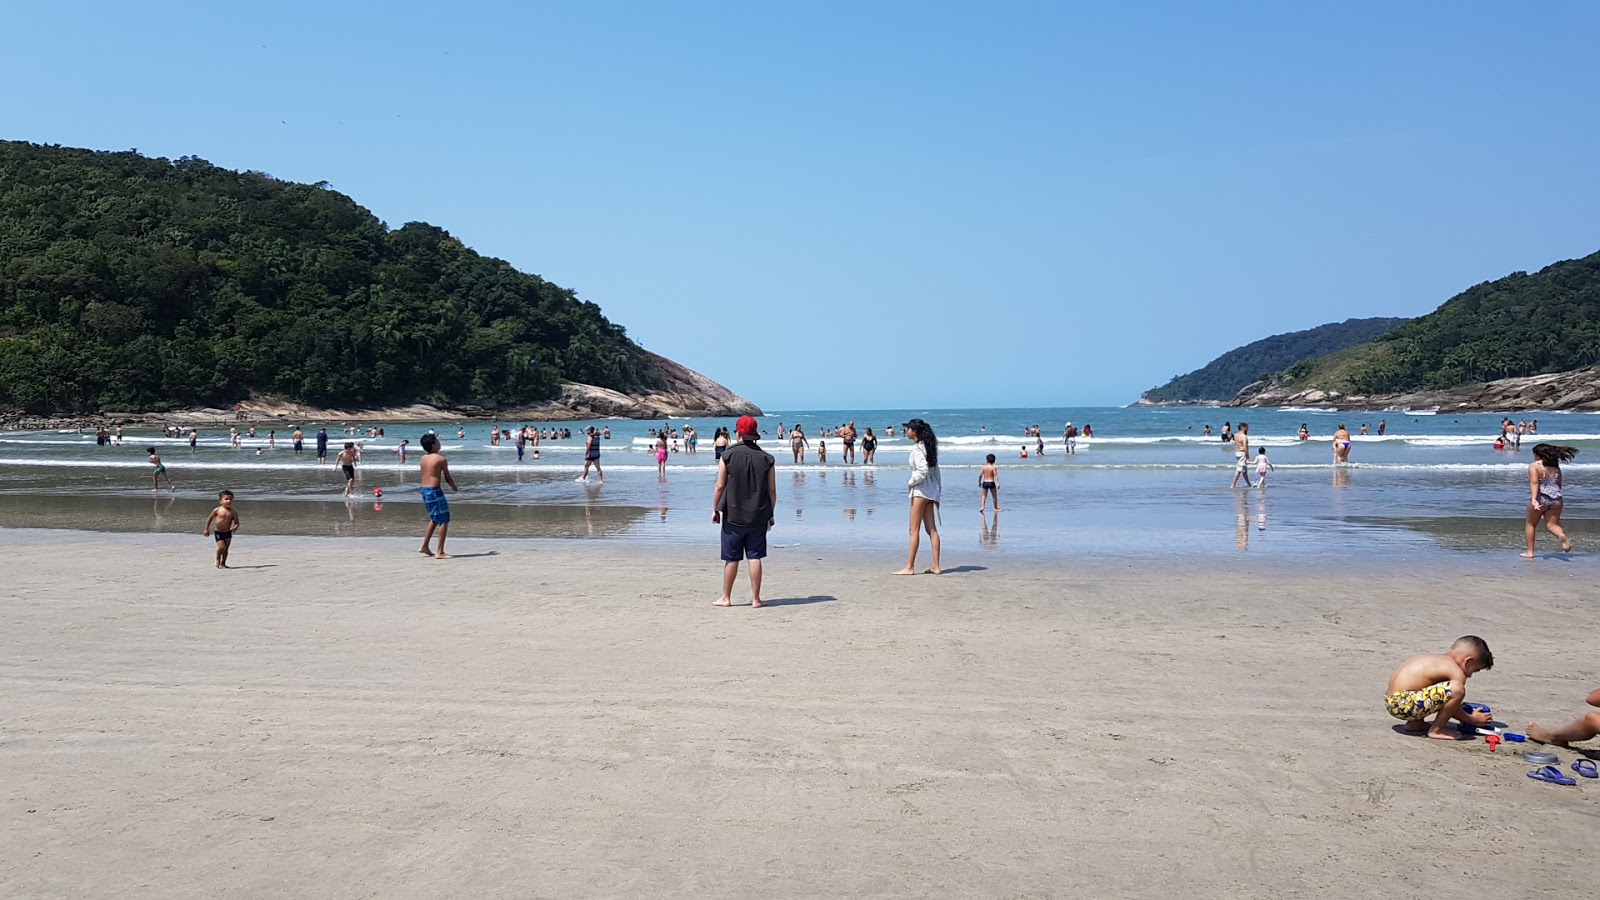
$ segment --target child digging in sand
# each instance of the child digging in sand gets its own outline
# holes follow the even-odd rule
[[[204,536],[214,536],[216,543],[216,568],[228,568],[227,560],[233,534],[239,529],[240,518],[232,507],[234,496],[230,490],[222,490],[219,494],[219,506],[214,509],[207,518],[203,532]]]
[[[1590,740],[1600,735],[1600,711],[1586,713],[1568,724],[1552,729],[1530,722],[1527,726],[1527,736],[1534,741],[1566,747],[1572,743]],[[1600,688],[1589,694],[1586,701],[1590,706],[1600,708]]]
[[[1478,636],[1468,635],[1457,639],[1444,654],[1426,654],[1413,657],[1402,663],[1389,680],[1385,701],[1388,712],[1406,723],[1405,730],[1412,733],[1426,732],[1429,739],[1456,740],[1461,736],[1447,729],[1452,719],[1474,726],[1489,726],[1493,721],[1487,712],[1461,710],[1466,697],[1466,680],[1474,674],[1493,668],[1493,655],[1485,641]],[[1431,728],[1426,721],[1429,715],[1435,716]]]

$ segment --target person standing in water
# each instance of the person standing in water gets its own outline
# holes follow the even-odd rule
[[[920,532],[925,530],[929,537],[932,553],[932,564],[929,573],[941,574],[940,545],[936,514],[941,498],[941,478],[938,463],[937,438],[932,428],[922,419],[916,417],[902,425],[905,436],[913,443],[909,458],[911,473],[908,483],[908,493],[910,500],[910,526],[907,565],[893,574],[900,575],[916,575],[916,558],[919,550]]]
[[[1242,476],[1247,488],[1252,487],[1248,474],[1247,468],[1249,464],[1249,440],[1248,433],[1249,427],[1247,423],[1241,422],[1234,436],[1235,452],[1235,470],[1232,482],[1230,484],[1230,490],[1235,489]]]
[[[789,435],[793,457],[793,463],[798,464],[803,462],[805,450],[808,444],[801,426],[797,424]]]
[[[878,440],[871,427],[868,427],[861,443],[864,465],[873,465],[875,462],[875,455]]]
[[[149,460],[154,467],[153,476],[153,490],[159,490],[159,485],[162,478],[166,479],[170,492],[175,492],[175,488],[165,467],[155,447],[146,447]]]
[[[1542,518],[1547,530],[1559,540],[1564,552],[1570,553],[1573,545],[1561,525],[1560,519],[1564,504],[1560,464],[1575,457],[1578,449],[1541,443],[1533,446],[1534,461],[1529,465],[1530,501],[1527,510],[1525,532],[1527,550],[1520,555],[1527,559],[1535,558],[1535,542],[1537,526]]]
[[[1351,446],[1351,435],[1344,423],[1340,423],[1333,437],[1334,461],[1335,465],[1348,463]]]
[[[598,477],[598,482],[603,485],[604,481],[603,471],[600,465],[600,434],[594,426],[589,426],[588,431],[583,474],[578,477],[576,481],[586,483],[591,465],[592,465]]]

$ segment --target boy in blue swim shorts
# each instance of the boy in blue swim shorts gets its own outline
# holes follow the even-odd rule
[[[448,468],[448,460],[439,452],[440,446],[437,436],[430,432],[422,437],[420,442],[426,454],[421,458],[421,496],[429,517],[429,523],[419,553],[439,559],[452,558],[444,551],[450,517],[449,505],[441,485],[441,480],[453,490],[460,491]],[[430,550],[430,544],[437,528],[438,538],[437,552]]]
[[[1393,716],[1404,721],[1406,732],[1424,733],[1432,739],[1457,740],[1464,736],[1448,729],[1451,719],[1475,726],[1492,725],[1490,714],[1482,711],[1464,711],[1463,706],[1466,696],[1466,680],[1476,673],[1493,668],[1494,656],[1481,636],[1468,635],[1457,639],[1444,654],[1426,654],[1413,657],[1401,664],[1390,678],[1385,697],[1386,710]],[[1431,727],[1426,720],[1430,716],[1435,717]]]

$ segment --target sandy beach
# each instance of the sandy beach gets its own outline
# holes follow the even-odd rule
[[[769,563],[768,609],[713,609],[718,566],[710,533],[703,553],[605,540],[488,541],[459,530],[448,563],[418,557],[415,540],[239,536],[230,572],[211,568],[211,542],[196,536],[5,530],[10,555],[0,591],[0,892],[6,898],[431,897],[1414,897],[1453,890],[1567,898],[1591,892],[1600,868],[1590,849],[1600,816],[1600,781],[1564,788],[1531,781],[1514,745],[1492,754],[1481,740],[1450,745],[1398,735],[1379,702],[1389,672],[1403,658],[1473,632],[1489,639],[1498,665],[1471,681],[1471,694],[1513,727],[1570,720],[1599,681],[1591,581],[1557,560],[1435,567],[1422,575],[1393,568],[1108,563],[960,564],[941,577],[891,578],[900,558],[779,551]]]

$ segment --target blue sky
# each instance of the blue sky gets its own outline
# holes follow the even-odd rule
[[[1210,4],[927,3],[441,4],[395,0],[381,4],[31,4],[10,9],[0,39],[0,137],[204,159],[297,181],[329,181],[394,227],[418,219],[444,227],[478,250],[580,292],[645,346],[699,370],[771,409],[1118,404],[1243,342],[1353,316],[1422,314],[1470,284],[1600,250],[1600,71],[1593,54],[1600,4]]]

